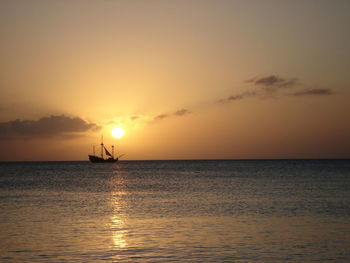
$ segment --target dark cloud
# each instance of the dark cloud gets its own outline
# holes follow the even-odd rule
[[[248,80],[245,82],[252,83],[258,86],[269,87],[273,86],[278,87],[291,87],[297,84],[297,79],[295,78],[282,78],[276,75],[268,75],[270,76],[260,77],[256,77]]]
[[[292,88],[294,89],[303,84],[299,82],[297,78],[283,78],[273,74],[271,75],[260,77],[255,77],[246,81],[246,82],[251,83],[256,87],[255,91],[255,95],[256,95],[263,99],[270,98],[276,98],[281,95],[282,95],[283,90]]]
[[[140,116],[135,115],[130,117],[131,120],[135,120],[140,118]]]
[[[293,93],[292,95],[295,96],[300,96],[317,95],[332,95],[333,93],[334,92],[330,89],[320,89],[314,88],[316,89],[311,89],[305,90],[298,92]]]
[[[235,95],[230,96],[224,99],[219,100],[218,102],[221,103],[228,103],[233,101],[245,99],[245,98],[250,97],[256,96],[258,94],[255,92],[245,92]]]
[[[44,117],[37,120],[17,120],[6,122],[0,123],[0,139],[4,140],[5,139],[28,138],[41,138],[54,137],[59,136],[63,138],[68,138],[76,136],[80,133],[90,130],[97,130],[101,128],[95,123],[90,123],[78,117],[71,117],[63,115],[53,116]]]
[[[175,112],[174,113],[173,115],[178,116],[183,116],[191,113],[189,110],[185,109],[181,109]]]

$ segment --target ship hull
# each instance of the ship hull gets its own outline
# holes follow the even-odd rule
[[[113,158],[104,159],[100,157],[92,155],[89,155],[89,160],[94,163],[113,163],[118,161],[118,158],[115,159]]]

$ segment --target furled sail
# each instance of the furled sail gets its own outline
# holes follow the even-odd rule
[[[104,147],[105,151],[105,154],[111,157],[113,157],[111,153]]]

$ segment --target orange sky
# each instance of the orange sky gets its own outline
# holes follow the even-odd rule
[[[350,158],[350,89],[350,37],[348,30],[350,23],[350,2],[344,1],[181,1],[20,1],[0,1],[0,28],[1,32],[0,61],[0,161],[33,160],[86,160],[94,144],[98,145],[103,132],[106,145],[115,144],[117,152],[127,154],[122,158],[132,160],[149,159],[264,158]],[[121,139],[111,138],[112,127],[123,127],[126,135]]]

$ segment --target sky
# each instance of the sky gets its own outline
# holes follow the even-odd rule
[[[94,145],[98,148],[102,133],[107,147],[115,145],[116,154],[125,154],[124,160],[187,159],[346,158],[350,158],[350,4],[348,0],[319,1],[255,0],[240,1],[212,0],[141,0],[81,0],[68,1],[62,0],[0,0],[0,161],[86,160]],[[124,128],[125,136],[120,139],[113,138],[110,131],[115,127]]]

